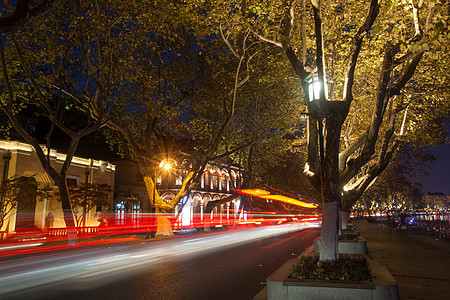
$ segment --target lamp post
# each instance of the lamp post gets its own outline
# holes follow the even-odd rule
[[[325,114],[325,102],[328,98],[328,87],[326,77],[325,75],[322,81],[321,79],[320,81],[318,73],[314,72],[309,74],[305,79],[308,85],[308,106],[311,118],[313,119],[308,121],[310,122],[317,123],[317,127],[315,125],[310,127],[310,131],[314,128],[314,131],[317,130],[318,135],[319,139],[319,152],[320,174],[322,197],[324,193],[323,189],[324,181],[324,158],[325,154],[324,147],[323,124],[322,120]],[[309,133],[309,136],[313,138],[309,142],[313,143],[317,143],[315,136],[314,138],[315,133]],[[318,127],[318,131],[316,128]]]
[[[308,142],[312,142],[308,147],[308,156],[311,155],[310,164],[315,163],[315,170],[320,170],[320,176],[315,177],[320,181],[322,199],[322,212],[323,218],[322,222],[320,260],[323,261],[336,259],[337,248],[338,242],[337,235],[341,221],[339,216],[341,197],[342,197],[339,182],[339,152],[340,138],[342,126],[348,114],[350,101],[328,101],[328,91],[327,78],[326,74],[319,72],[318,75],[312,74],[306,78],[308,85],[308,99],[307,104],[310,111],[309,116],[311,120],[307,127],[317,131],[312,133],[313,137],[308,137]],[[320,159],[317,159],[317,144],[320,148]]]
[[[154,228],[156,223],[155,220],[155,214],[156,210],[155,206],[156,188],[157,167],[157,163],[155,162],[154,166],[153,183],[153,193],[152,197],[151,216],[151,227],[150,236],[151,238],[155,238],[156,233],[156,229]]]
[[[311,73],[311,74],[307,76],[305,80],[308,84],[308,98],[309,102],[311,102],[315,100],[320,100],[320,93],[322,90],[325,97],[325,99],[328,99],[328,87],[327,82],[325,79],[323,84],[324,88],[322,89],[322,84],[317,73]]]
[[[328,93],[327,76],[319,71],[319,74],[313,73],[305,78],[307,85],[307,104],[309,113],[308,128],[308,150],[309,164],[313,166],[313,174],[317,174],[317,187],[320,188],[322,200],[322,213],[323,217],[321,234],[320,261],[332,260],[336,260],[337,246],[338,242],[337,237],[339,218],[340,197],[338,160],[339,154],[339,140],[341,127],[346,115],[345,111],[346,107],[345,101],[328,101]]]

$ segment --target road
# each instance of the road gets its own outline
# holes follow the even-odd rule
[[[297,255],[312,244],[313,239],[319,235],[321,229],[298,227],[276,227],[233,232],[222,232],[214,234],[197,235],[99,250],[72,253],[40,258],[25,272],[26,266],[0,265],[0,291],[11,290],[4,295],[0,295],[1,299],[109,299],[252,299],[265,285],[266,278],[287,260]],[[9,276],[1,277],[5,272],[9,272]]]

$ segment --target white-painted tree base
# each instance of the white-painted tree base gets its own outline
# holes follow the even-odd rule
[[[320,261],[335,261],[337,256],[338,238],[338,224],[339,220],[338,215],[339,209],[337,200],[333,202],[323,203],[322,208],[322,217],[321,238],[320,257]]]
[[[342,230],[344,230],[348,229],[348,223],[350,215],[350,212],[341,211],[341,218]]]
[[[156,235],[159,236],[172,236],[174,235],[171,224],[168,218],[164,216],[158,216],[157,219],[157,230]]]

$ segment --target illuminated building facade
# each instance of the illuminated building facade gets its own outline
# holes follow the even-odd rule
[[[1,180],[24,176],[31,176],[35,178],[38,184],[37,188],[39,192],[34,200],[33,198],[24,206],[18,203],[17,207],[10,212],[0,230],[5,234],[9,234],[14,232],[21,227],[32,227],[44,230],[49,227],[48,221],[50,212],[52,217],[51,227],[58,228],[65,227],[61,205],[52,195],[57,189],[52,179],[44,170],[33,147],[28,144],[16,141],[0,140],[0,160]],[[67,173],[67,185],[76,185],[82,183],[93,183],[106,184],[114,188],[115,172],[115,166],[106,161],[78,157],[74,156]],[[50,148],[50,159],[52,167],[58,170],[64,162],[66,155]],[[99,224],[94,210],[86,216],[86,226],[96,226]],[[46,147],[42,146],[44,153],[48,153]]]
[[[187,228],[197,226],[201,226],[207,222],[215,222],[223,224],[228,220],[232,218],[238,213],[240,201],[239,197],[225,204],[222,204],[214,208],[210,213],[206,214],[206,207],[209,202],[223,199],[234,194],[232,187],[240,188],[242,181],[242,176],[240,170],[232,167],[231,174],[224,168],[215,167],[208,165],[205,170],[200,181],[190,193],[188,198],[187,196],[175,206],[173,213],[175,228]],[[126,160],[114,162],[117,167],[115,191],[115,205],[117,218],[131,218],[137,214],[150,211],[150,202],[144,184],[143,178],[136,163]],[[182,184],[182,180],[187,175],[186,170],[174,167],[169,170],[160,172],[156,178],[157,190],[162,199],[168,202],[174,198],[181,188]]]

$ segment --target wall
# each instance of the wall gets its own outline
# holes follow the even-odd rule
[[[61,206],[60,202],[52,198],[52,193],[57,190],[52,179],[44,170],[32,146],[28,144],[15,141],[0,140],[0,161],[1,179],[25,176],[34,176],[38,182],[38,190],[43,191],[49,196],[42,195],[36,202],[36,207],[34,217],[34,226],[44,230],[45,224],[45,219],[49,212],[52,212],[54,218],[53,227],[65,227]],[[86,182],[104,184],[109,184],[113,189],[115,180],[115,166],[108,162],[86,158],[74,157],[67,173],[68,180],[76,180],[77,184]],[[65,155],[52,149],[50,151],[50,158],[52,167],[59,171],[65,159]],[[15,214],[10,217],[1,230],[7,230],[11,233],[15,231],[15,220],[16,216]],[[87,226],[94,226],[98,225],[97,218],[93,214],[89,214],[87,221]],[[5,171],[8,155],[10,157],[8,169]],[[112,205],[113,193],[111,193],[111,207]],[[45,154],[47,150],[43,147]]]

